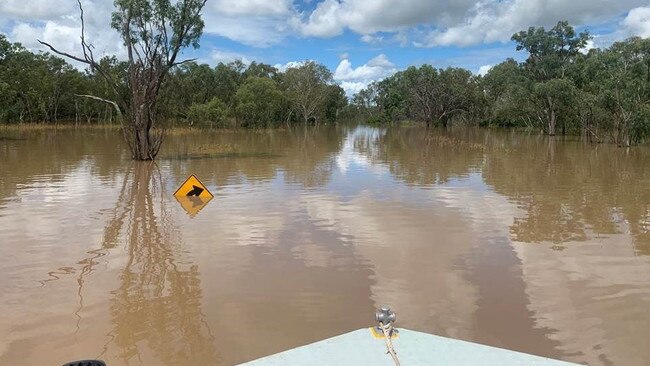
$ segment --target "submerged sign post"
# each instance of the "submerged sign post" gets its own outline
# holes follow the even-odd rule
[[[191,217],[193,217],[214,197],[205,186],[199,180],[196,176],[192,175],[185,180],[185,182],[175,191],[174,196]]]

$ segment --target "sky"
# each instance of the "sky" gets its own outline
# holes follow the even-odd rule
[[[527,55],[516,49],[510,38],[513,33],[534,26],[551,27],[561,20],[567,20],[580,31],[587,30],[595,37],[588,47],[605,47],[616,41],[632,36],[650,37],[650,5],[647,0],[395,0],[208,0],[203,12],[205,27],[199,49],[186,51],[184,56],[212,65],[235,60],[264,62],[283,69],[303,60],[314,60],[327,66],[334,74],[334,79],[351,95],[373,81],[379,80],[407,67],[427,63],[439,67],[464,67],[475,73],[485,73],[492,66],[510,57],[523,61]],[[21,43],[31,50],[44,50],[36,40],[41,39],[67,52],[79,52],[80,21],[76,0],[0,0],[0,30],[12,41]],[[124,49],[117,33],[110,28],[110,18],[113,7],[113,0],[82,0],[85,9],[86,39],[95,46],[96,54],[113,54],[124,58]]]

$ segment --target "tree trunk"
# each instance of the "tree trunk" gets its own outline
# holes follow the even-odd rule
[[[442,116],[440,120],[440,123],[443,128],[447,128],[448,127],[448,123],[449,119],[447,116]]]
[[[152,136],[152,127],[154,123],[155,115],[155,101],[151,98],[144,97],[140,98],[136,93],[133,99],[132,109],[131,114],[127,117],[126,126],[128,127],[125,131],[125,137],[131,149],[134,160],[152,160],[156,157],[162,142],[162,135]]]
[[[141,128],[136,131],[136,143],[135,141],[136,150],[134,153],[134,158],[137,160],[147,160],[151,159],[149,154],[150,146],[149,131],[145,128]]]
[[[557,118],[554,110],[552,109],[551,108],[548,123],[548,134],[551,136],[553,136],[557,133],[555,132],[556,126],[556,118]]]
[[[629,131],[629,129],[627,125],[627,121],[620,123],[617,133],[617,143],[619,147],[630,147],[631,145],[631,141]]]
[[[547,124],[547,131],[548,135],[553,136],[556,134],[556,126],[557,118],[554,107],[554,103],[553,99],[547,95],[544,107],[544,114]]]
[[[79,111],[78,102],[75,98],[75,127],[78,127],[79,121]]]

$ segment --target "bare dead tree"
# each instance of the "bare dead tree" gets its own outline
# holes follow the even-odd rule
[[[88,65],[91,71],[96,72],[106,81],[115,96],[116,100],[112,101],[95,96],[83,96],[114,105],[122,117],[122,132],[135,160],[154,160],[164,139],[164,130],[154,129],[159,116],[157,107],[160,90],[171,68],[193,60],[178,61],[179,52],[191,45],[196,49],[204,26],[201,16],[201,12],[207,0],[180,0],[173,3],[169,0],[115,0],[116,11],[112,15],[112,27],[120,33],[127,51],[128,63],[127,74],[128,92],[126,98],[119,93],[119,85],[113,76],[96,61],[94,53],[94,46],[86,40],[85,32],[84,11],[81,0],[77,0],[80,12],[82,56],[73,55],[59,50],[47,42],[38,40],[42,45],[46,46],[54,53]]]

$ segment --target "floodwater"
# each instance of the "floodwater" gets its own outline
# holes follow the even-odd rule
[[[116,130],[66,130],[24,133],[4,132],[0,139],[0,365],[55,365],[76,359],[100,358],[112,365],[232,365],[371,325],[375,308],[388,303],[398,312],[398,326],[591,365],[650,365],[650,147],[622,149],[607,145],[590,145],[574,140],[510,132],[459,129],[443,132],[412,128],[334,127],[283,131],[200,132],[170,135],[156,163],[132,163]],[[197,175],[215,196],[209,203],[185,210],[171,195],[190,173]]]

